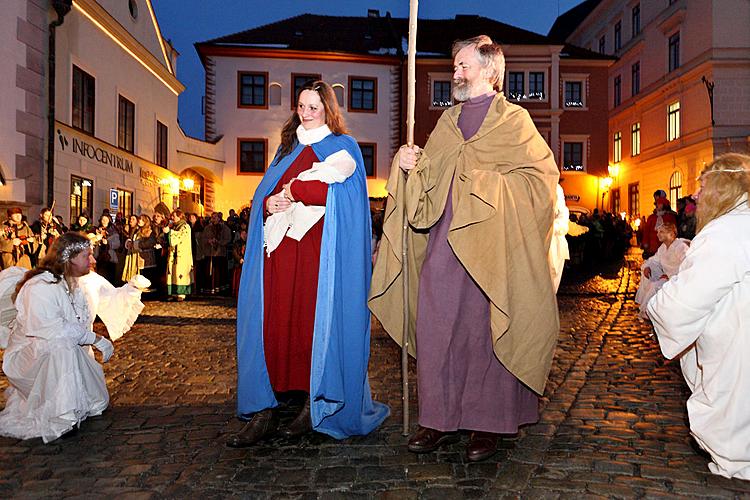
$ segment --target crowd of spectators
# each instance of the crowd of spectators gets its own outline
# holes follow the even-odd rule
[[[188,294],[201,294],[236,295],[242,266],[250,209],[246,208],[237,213],[233,208],[226,217],[219,211],[206,216],[190,213],[184,214],[180,211],[134,214],[112,213],[106,208],[94,223],[88,214],[82,213],[68,226],[48,208],[42,209],[37,220],[30,225],[26,220],[21,209],[14,207],[7,210],[8,218],[0,227],[0,253],[2,269],[14,266],[34,268],[57,238],[68,231],[83,232],[92,241],[97,272],[117,287],[137,274],[142,274],[152,281],[152,287],[145,292],[153,298],[184,300]]]

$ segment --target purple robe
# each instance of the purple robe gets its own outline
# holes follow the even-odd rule
[[[421,272],[419,287],[416,330],[420,425],[442,431],[453,431],[461,429],[508,434],[516,433],[520,425],[538,421],[538,399],[535,393],[525,386],[498,361],[492,349],[489,300],[462,266],[448,243],[448,232],[453,214],[450,188],[444,214],[430,231],[426,255]],[[495,94],[491,93],[469,100],[464,104],[457,123],[465,140],[477,134]]]

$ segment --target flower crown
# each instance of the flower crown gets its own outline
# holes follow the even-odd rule
[[[92,247],[90,241],[78,241],[69,245],[62,250],[61,254],[63,262],[66,262],[77,255],[81,252]]]

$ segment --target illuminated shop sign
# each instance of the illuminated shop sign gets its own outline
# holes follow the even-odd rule
[[[90,160],[94,160],[102,164],[130,173],[134,173],[133,161],[113,152],[109,151],[99,146],[93,145],[82,139],[71,137],[70,140],[58,128],[58,140],[63,151],[72,146],[72,152]]]

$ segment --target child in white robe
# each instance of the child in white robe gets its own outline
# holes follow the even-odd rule
[[[657,228],[657,236],[661,244],[656,253],[645,261],[641,268],[642,273],[640,284],[635,296],[635,302],[639,304],[639,316],[643,319],[648,319],[646,308],[647,303],[656,293],[672,276],[676,275],[689,247],[689,241],[676,238],[677,232],[676,226],[671,223],[665,223]]]

